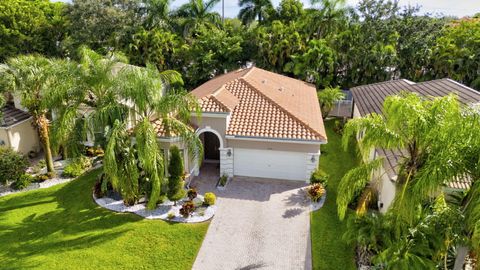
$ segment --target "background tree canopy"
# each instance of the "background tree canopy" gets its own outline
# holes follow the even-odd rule
[[[192,89],[214,76],[240,67],[249,61],[266,69],[315,83],[319,89],[329,86],[347,88],[352,86],[397,78],[404,78],[419,81],[448,77],[480,90],[480,18],[476,16],[461,19],[420,14],[418,7],[400,7],[395,1],[381,0],[363,0],[354,8],[347,7],[343,0],[326,0],[312,1],[312,8],[304,8],[299,0],[282,0],[276,10],[269,0],[239,1],[239,19],[226,19],[223,23],[218,13],[212,11],[217,0],[192,0],[176,10],[170,7],[171,0],[74,0],[70,3],[53,3],[46,0],[5,0],[0,3],[0,61],[4,62],[9,57],[27,53],[37,53],[49,56],[78,58],[77,52],[80,45],[85,45],[102,54],[115,51],[125,54],[130,63],[141,66],[151,63],[161,70],[172,69],[184,74],[186,87]]]

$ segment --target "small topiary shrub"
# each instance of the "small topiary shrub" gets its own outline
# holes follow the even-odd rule
[[[322,184],[324,188],[325,187],[327,186],[328,182],[329,175],[321,169],[317,168],[316,170],[312,172],[310,179],[310,183],[313,184]]]
[[[219,180],[219,183],[218,184],[223,187],[227,184],[228,176],[224,174],[224,175],[221,176]]]
[[[187,195],[190,200],[192,200],[196,198],[198,194],[197,193],[196,189],[195,188],[191,188],[187,191]]]
[[[169,178],[168,179],[168,189],[167,196],[169,200],[174,202],[175,206],[177,201],[181,199],[185,196],[184,183],[182,179],[183,171],[184,173],[183,161],[180,154],[179,148],[173,145],[170,149],[170,159],[168,167]]]
[[[29,164],[27,158],[19,153],[7,147],[0,147],[0,183],[5,184],[9,182],[15,182],[20,179],[25,172]]]
[[[194,202],[188,201],[184,203],[179,211],[181,215],[185,218],[187,218],[194,212],[195,208],[195,207],[193,203]]]
[[[25,188],[29,186],[32,182],[33,178],[31,175],[27,174],[23,174],[19,179],[12,184],[12,187],[17,190],[20,190]]]
[[[85,170],[91,167],[91,160],[88,158],[84,156],[80,156],[80,157],[73,159],[69,164],[65,166],[62,176],[67,177],[77,177],[81,175],[85,172]]]
[[[310,199],[314,202],[318,202],[321,197],[325,194],[325,189],[322,184],[313,184],[307,188],[307,193]]]
[[[172,211],[170,211],[169,213],[168,211],[167,218],[171,220],[171,219],[175,218],[175,213]]]
[[[204,202],[205,204],[211,206],[209,205],[213,205],[215,204],[216,198],[215,194],[211,192],[208,192],[204,194]]]

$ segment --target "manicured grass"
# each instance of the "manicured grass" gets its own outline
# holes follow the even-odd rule
[[[327,198],[324,206],[318,211],[311,214],[311,229],[312,251],[313,269],[355,269],[354,254],[354,248],[346,244],[342,239],[346,226],[346,222],[338,220],[336,201],[338,184],[345,173],[357,164],[358,160],[355,147],[353,145],[348,151],[344,151],[341,145],[341,136],[332,131],[334,120],[325,121],[328,139],[328,144],[321,146],[322,152],[319,163],[319,166],[330,175],[327,190]]]
[[[92,200],[92,186],[100,170],[95,170],[72,182],[47,189],[32,191],[0,198],[0,260],[2,269],[169,269],[191,269],[192,265],[208,227],[208,223],[191,225],[187,224],[172,224],[158,220],[145,220],[133,214],[114,213],[99,207]]]

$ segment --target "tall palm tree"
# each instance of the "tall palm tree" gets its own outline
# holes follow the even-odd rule
[[[340,26],[346,22],[346,17],[347,9],[345,8],[346,0],[311,0],[311,5],[315,8],[308,13],[310,19],[312,20],[308,28],[314,27],[312,29],[316,36],[316,38],[323,38],[327,35],[331,33],[335,33],[340,27]]]
[[[416,94],[410,93],[399,96],[391,96],[386,98],[383,108],[383,116],[374,113],[362,118],[354,119],[348,122],[344,129],[343,143],[346,148],[350,138],[362,132],[363,136],[359,140],[360,149],[364,156],[368,156],[373,149],[380,148],[396,150],[403,149],[400,164],[398,168],[397,193],[393,204],[388,211],[394,211],[401,222],[408,223],[412,221],[414,209],[434,194],[441,193],[445,184],[453,180],[461,173],[457,164],[461,163],[461,144],[455,135],[466,123],[462,115],[462,111],[456,97],[452,95],[427,101]],[[340,218],[344,217],[347,206],[354,196],[363,190],[367,183],[371,182],[373,173],[383,164],[383,158],[377,158],[349,171],[342,179],[339,186],[339,195],[336,199]],[[373,178],[374,183],[381,178]]]
[[[332,87],[328,87],[318,92],[318,98],[320,105],[322,113],[322,117],[325,119],[328,115],[334,106],[336,102],[337,102],[345,98],[345,94],[338,87],[334,88]]]
[[[0,66],[0,75],[13,92],[20,96],[22,105],[31,115],[33,119],[33,125],[37,130],[44,153],[46,163],[47,171],[53,173],[54,171],[49,129],[50,121],[47,116],[51,109],[60,101],[60,93],[64,91],[65,86],[62,82],[62,75],[56,72],[60,70],[57,66],[64,66],[63,60],[51,60],[41,56],[26,55],[9,59],[6,64]]]
[[[145,25],[147,29],[152,29],[158,27],[167,27],[170,19],[170,6],[171,0],[146,0],[145,3],[146,16],[145,21]]]
[[[273,8],[272,4],[270,0],[239,0],[239,5],[241,9],[237,18],[241,19],[244,24],[249,24],[256,19],[258,19],[258,22],[262,22],[267,15],[268,10]]]
[[[187,36],[203,25],[211,27],[218,27],[221,23],[221,16],[217,12],[213,12],[213,9],[216,4],[220,2],[220,0],[189,0],[189,2],[179,7],[175,14],[179,18],[182,20],[182,24],[184,35]]]

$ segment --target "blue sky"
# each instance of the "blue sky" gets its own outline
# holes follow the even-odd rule
[[[441,13],[445,15],[452,15],[462,17],[462,16],[471,15],[480,12],[480,0],[400,0],[400,5],[418,5],[422,6],[421,13],[435,13],[433,14]],[[238,0],[225,0],[225,17],[235,17],[238,13],[239,9],[238,4]],[[175,0],[172,4],[172,8],[178,7],[189,0]],[[348,5],[354,6],[360,0],[347,0]],[[306,6],[310,6],[310,0],[301,0]],[[221,3],[215,7],[217,12],[221,13]],[[272,0],[272,1],[276,7],[281,0]],[[69,2],[69,0],[56,0],[58,1]]]

